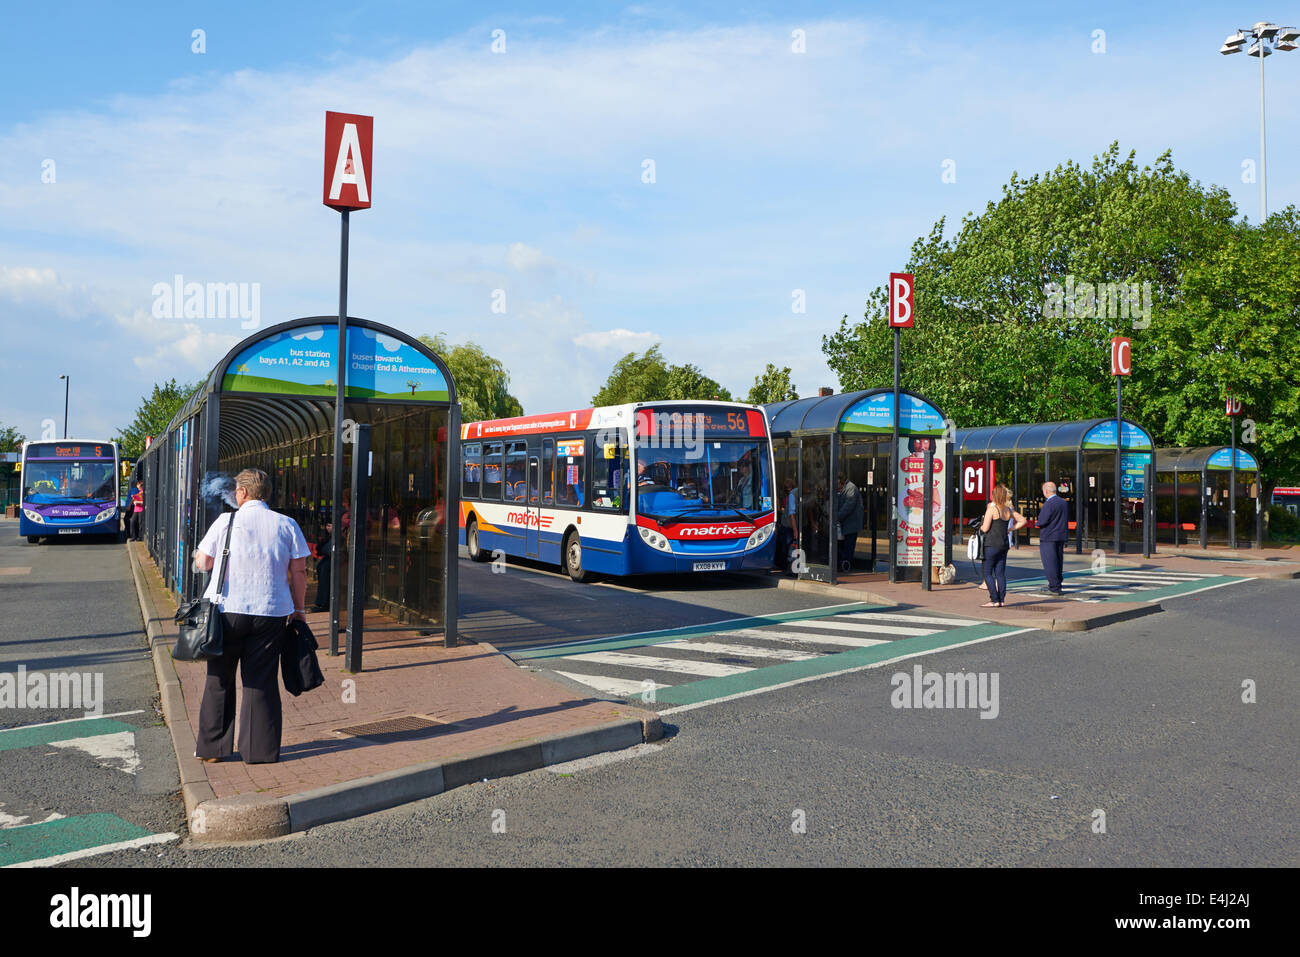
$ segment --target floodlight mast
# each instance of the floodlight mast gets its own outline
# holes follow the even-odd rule
[[[1247,29],[1239,29],[1233,34],[1226,38],[1219,52],[1225,56],[1241,52],[1248,38],[1255,38],[1248,48],[1248,55],[1258,57],[1260,65],[1260,141],[1259,164],[1260,201],[1260,224],[1267,220],[1265,96],[1264,77],[1264,60],[1274,52],[1288,52],[1297,48],[1296,42],[1300,37],[1300,31],[1293,27],[1280,28],[1268,21],[1262,21]]]

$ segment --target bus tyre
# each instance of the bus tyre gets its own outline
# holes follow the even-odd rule
[[[30,544],[40,544],[40,536],[34,535],[27,535],[27,542]]]
[[[476,520],[470,519],[466,531],[467,550],[471,560],[477,562],[484,562],[489,560],[490,556],[479,545],[479,534]]]
[[[564,540],[563,561],[563,568],[574,582],[583,583],[590,577],[582,565],[582,548],[578,531],[570,531]]]

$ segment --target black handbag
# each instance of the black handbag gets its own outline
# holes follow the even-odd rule
[[[281,672],[285,690],[292,696],[297,697],[306,691],[310,691],[324,684],[324,678],[319,665],[316,653],[318,644],[307,623],[299,619],[292,619],[286,627],[281,648]]]
[[[174,619],[179,625],[179,637],[171,652],[175,660],[198,661],[220,658],[224,651],[220,607],[207,599],[203,598],[179,606]],[[225,538],[221,558],[222,565],[216,592],[219,596],[224,588],[229,560],[229,548],[234,519],[232,512]]]

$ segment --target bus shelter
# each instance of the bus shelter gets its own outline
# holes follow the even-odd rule
[[[1058,495],[1068,502],[1072,516],[1069,529],[1076,551],[1114,548],[1115,524],[1119,521],[1121,551],[1143,549],[1144,517],[1148,512],[1147,468],[1152,462],[1153,446],[1151,436],[1136,423],[1124,419],[1121,441],[1117,443],[1115,418],[957,429],[956,434],[956,465],[961,491],[960,508],[954,508],[956,532],[984,513],[992,488],[999,483],[1010,488],[1012,504],[1032,523],[1016,534],[1016,545],[1037,543],[1037,527],[1033,524],[1044,501],[1041,487],[1047,480],[1056,483]],[[1118,454],[1120,467],[1120,490],[1116,496],[1115,469]]]
[[[945,415],[922,396],[905,390],[900,393],[899,442],[896,455],[893,446],[894,397],[892,387],[811,397],[766,405],[774,452],[777,487],[782,498],[780,521],[789,528],[789,517],[785,514],[787,481],[797,490],[799,541],[804,560],[798,568],[799,577],[834,583],[843,573],[843,559],[849,559],[848,570],[875,571],[888,560],[891,530],[890,500],[898,498],[897,559],[899,580],[921,580],[925,526],[930,525],[932,565],[950,564],[952,544],[945,531],[952,472],[952,443],[946,439]],[[863,498],[864,522],[851,556],[842,555],[844,540],[837,532],[835,516],[839,503],[836,480],[841,473],[859,489]],[[929,524],[923,519],[925,492],[924,462],[927,451],[933,455],[931,482],[932,514]]]
[[[1155,458],[1156,510],[1156,542],[1174,545],[1225,546],[1230,544],[1229,516],[1232,499],[1232,448],[1223,446],[1158,449]],[[1262,543],[1262,522],[1261,477],[1257,458],[1239,447],[1236,451],[1236,543],[1249,543],[1253,532],[1253,547],[1260,548]]]
[[[364,582],[364,608],[374,609],[396,629],[441,630],[448,645],[456,643],[456,534],[446,521],[458,508],[458,483],[450,482],[460,417],[452,378],[444,362],[418,341],[397,330],[364,319],[348,318],[344,450],[345,498],[338,508],[333,499],[334,405],[338,339],[337,317],[309,317],[278,324],[244,339],[227,354],[140,459],[136,471],[145,488],[144,536],[166,583],[182,602],[200,596],[208,575],[194,571],[190,557],[213,520],[234,501],[222,499],[221,484],[246,467],[260,468],[272,479],[268,506],[297,520],[311,548],[307,604],[316,593],[316,571],[328,542],[327,526],[338,516],[344,533],[344,564],[352,536],[363,534],[365,565],[362,576],[344,572],[339,607],[348,608],[352,581]],[[365,514],[351,515],[354,435],[365,434],[370,449],[355,471],[365,483]]]

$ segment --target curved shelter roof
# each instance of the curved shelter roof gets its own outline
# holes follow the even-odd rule
[[[892,387],[821,396],[814,396],[765,405],[772,437],[780,437],[835,433],[892,433],[893,391]],[[943,434],[945,421],[941,411],[921,396],[907,390],[901,390],[900,434]]]
[[[219,394],[219,457],[226,457],[332,431],[334,418],[334,355],[337,350],[337,316],[316,316],[292,320],[261,330],[237,344],[216,365],[203,384],[177,412],[162,435],[169,434],[194,415],[212,396]],[[417,340],[396,329],[364,319],[348,317],[348,350],[352,358],[346,383],[347,401],[405,404],[426,402],[442,405],[456,402],[455,385],[444,361]],[[405,387],[413,387],[411,396],[404,395]]]
[[[1157,471],[1185,471],[1230,470],[1232,466],[1232,449],[1227,446],[1206,446],[1196,447],[1160,449],[1156,452],[1155,462]],[[1257,471],[1259,467],[1257,458],[1239,447],[1236,451],[1236,467],[1240,470]]]
[[[955,453],[959,455],[978,453],[994,454],[1023,451],[1028,452],[1115,448],[1114,418],[982,427],[956,430]],[[1152,449],[1152,440],[1147,432],[1131,420],[1124,419],[1124,448]]]

